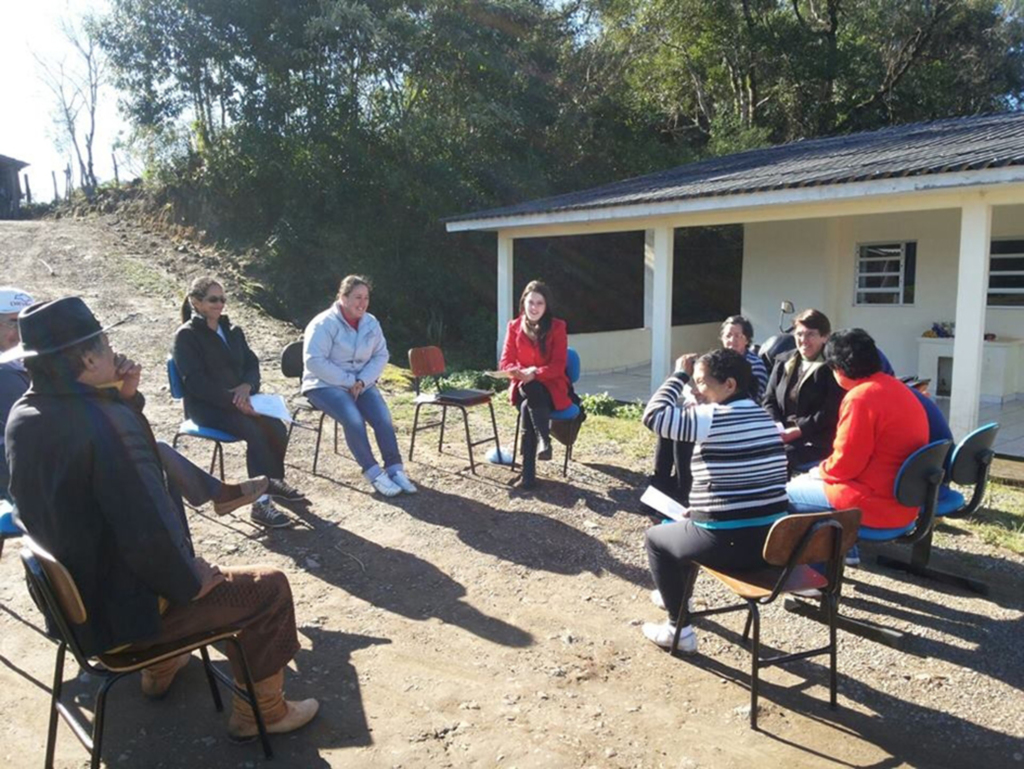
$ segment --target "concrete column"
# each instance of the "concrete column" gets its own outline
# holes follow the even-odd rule
[[[644,328],[652,328],[653,322],[654,280],[654,230],[645,230],[644,265],[644,307],[643,322]]]
[[[978,419],[989,270],[992,208],[979,196],[967,199],[961,209],[960,241],[952,380],[950,410],[950,426],[956,439],[960,440],[977,426]]]
[[[500,358],[503,347],[508,322],[513,318],[516,310],[514,298],[514,239],[504,231],[498,231],[497,247],[497,335],[496,360]]]
[[[673,364],[671,343],[672,335],[672,326],[671,322],[674,249],[674,229],[670,226],[662,226],[648,231],[653,247],[652,316],[651,388],[653,392],[671,372]]]

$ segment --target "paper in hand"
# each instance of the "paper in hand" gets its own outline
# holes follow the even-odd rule
[[[257,394],[250,396],[250,403],[253,409],[256,413],[281,420],[287,423],[293,422],[286,403],[282,396],[274,394]]]
[[[654,487],[649,486],[643,494],[641,498],[641,502],[656,510],[660,514],[675,521],[679,521],[689,517],[689,510],[670,497]]]

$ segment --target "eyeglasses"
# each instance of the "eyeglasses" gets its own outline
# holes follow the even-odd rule
[[[222,304],[226,303],[226,297],[221,295],[215,295],[211,296],[204,297],[204,301],[215,304]]]

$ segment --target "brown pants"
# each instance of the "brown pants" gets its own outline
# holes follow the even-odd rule
[[[286,575],[279,570],[261,566],[221,567],[225,581],[201,599],[184,606],[171,606],[163,616],[160,634],[137,647],[168,643],[192,634],[221,627],[236,627],[241,629],[239,639],[255,682],[269,677],[287,665],[299,649],[291,590]],[[233,646],[228,643],[226,650],[236,680],[242,681],[244,677]]]

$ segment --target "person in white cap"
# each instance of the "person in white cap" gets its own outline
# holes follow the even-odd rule
[[[25,393],[29,385],[29,376],[21,360],[14,360],[0,364],[0,498],[7,498],[9,475],[4,442],[4,431],[12,405]],[[34,303],[34,298],[27,292],[17,287],[3,286],[0,290],[0,354],[18,345],[20,341],[17,318],[20,311]]]

